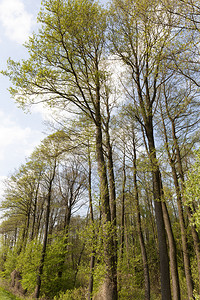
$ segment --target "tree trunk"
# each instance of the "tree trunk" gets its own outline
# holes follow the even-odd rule
[[[36,215],[37,206],[38,196],[39,188],[40,184],[40,180],[38,180],[38,181],[35,193],[33,207],[33,215],[32,228],[31,233],[30,240],[31,242],[34,238],[35,231]]]
[[[180,176],[182,193],[183,203],[184,201],[184,185],[185,183],[184,178],[184,174],[183,170],[181,156],[178,141],[176,136],[175,123],[174,119],[170,119],[172,127],[172,132],[173,140],[175,148],[176,151],[175,151],[177,162],[179,176]],[[192,234],[195,252],[197,260],[198,271],[199,281],[199,287],[200,285],[200,247],[198,234],[196,231],[195,227],[192,225],[191,226],[192,230]],[[192,274],[191,277],[191,282],[187,283],[191,285],[188,286],[188,297],[195,298],[193,297],[193,293],[194,285],[192,279]],[[189,208],[186,208],[186,212],[189,220],[191,217],[191,213]],[[179,192],[181,198],[181,192],[179,187]],[[190,272],[191,274],[191,270],[190,268]]]
[[[169,246],[170,266],[171,271],[172,283],[173,299],[175,300],[179,300],[181,299],[180,288],[178,270],[178,268],[176,252],[176,244],[174,238],[173,232],[171,226],[171,224],[168,212],[165,202],[162,202],[162,206],[164,218],[165,226],[168,238]]]
[[[109,113],[108,106],[107,104],[107,109],[108,119],[106,123],[105,129],[106,139],[107,157],[108,162],[107,162],[109,181],[109,186],[110,200],[111,220],[112,221],[114,226],[116,227],[116,200],[115,181],[114,170],[113,161],[112,148],[110,140],[109,127],[110,114]]]
[[[44,238],[43,243],[42,253],[41,257],[40,264],[37,277],[37,284],[36,286],[34,298],[38,299],[40,294],[41,284],[41,277],[43,273],[44,262],[46,253],[46,250],[48,235],[49,217],[50,213],[50,205],[51,193],[50,195],[51,190],[49,190],[49,193],[47,199],[46,215],[45,224]]]
[[[111,218],[109,198],[108,181],[107,182],[106,166],[104,158],[103,149],[102,134],[101,125],[100,104],[97,100],[96,109],[96,151],[98,167],[98,172],[100,179],[101,208],[102,210],[102,219],[104,238],[104,250],[106,269],[105,289],[106,293],[106,300],[117,300],[117,267],[115,258],[116,256],[116,250],[114,245],[114,241],[112,231],[110,227],[111,225]]]
[[[92,255],[90,259],[90,276],[89,280],[88,295],[88,300],[92,300],[93,296],[92,297],[93,291],[93,277],[95,262],[95,253],[93,250]]]
[[[145,295],[145,300],[150,300],[150,286],[149,267],[148,262],[146,249],[144,241],[144,236],[143,238],[141,219],[140,208],[139,197],[137,179],[137,162],[136,147],[135,138],[134,127],[132,132],[133,136],[133,169],[134,189],[134,195],[136,203],[136,216],[137,228],[139,239],[140,247],[142,256],[144,275]]]
[[[114,263],[117,267],[117,227],[116,208],[116,199],[115,180],[114,172],[113,159],[113,155],[112,146],[110,141],[109,124],[110,118],[110,114],[108,102],[108,98],[107,101],[107,107],[106,105],[107,111],[107,117],[105,129],[106,138],[107,156],[108,180],[109,178],[109,198],[110,206],[111,218],[113,233],[114,250],[113,257],[115,261]],[[115,284],[117,285],[117,281]]]
[[[79,268],[81,261],[82,256],[85,248],[85,243],[84,243],[81,250],[78,261],[76,264],[76,268],[74,278],[74,289],[75,289],[77,277],[79,269]]]
[[[31,200],[30,203],[28,205],[26,217],[25,225],[23,229],[22,237],[21,239],[19,248],[17,252],[18,254],[19,255],[23,249],[25,249],[27,243],[28,235],[30,224],[31,207]]]
[[[195,226],[196,225],[192,225],[191,223],[191,228],[194,245],[194,248],[197,260],[198,275],[199,283],[199,295],[200,293],[200,241],[198,233]],[[191,212],[188,206],[187,208],[189,219],[190,220],[192,216]]]
[[[44,263],[45,259],[46,251],[48,236],[49,221],[50,211],[51,198],[52,186],[55,175],[56,165],[56,161],[55,161],[52,175],[49,183],[49,187],[48,191],[47,200],[46,214],[45,223],[44,236],[43,245],[40,263],[37,278],[36,288],[35,291],[34,298],[38,299],[40,295],[41,285],[41,279],[43,272]]]
[[[122,191],[122,195],[121,212],[121,234],[120,249],[121,261],[123,262],[124,245],[124,235],[125,219],[125,192],[126,178],[125,161],[125,150],[124,148],[123,161],[123,174]],[[125,146],[124,147],[125,149]]]
[[[188,298],[189,300],[192,296],[193,298],[193,284],[191,271],[191,267],[188,249],[187,240],[187,236],[186,231],[184,218],[183,211],[181,194],[179,185],[178,180],[177,174],[176,172],[175,165],[171,163],[172,173],[175,187],[177,199],[177,203],[179,216],[179,220],[181,232],[182,249],[183,251],[184,267],[185,273],[187,286]]]
[[[64,233],[64,252],[66,252],[67,248],[68,238],[69,228],[71,217],[71,207],[67,205],[69,204],[67,202],[66,204],[66,210],[64,220],[64,227],[63,225]],[[66,254],[64,253],[63,252],[61,260],[59,264],[58,277],[61,278],[62,276],[65,262]]]
[[[153,191],[155,210],[156,223],[157,227],[158,239],[159,249],[160,265],[161,287],[162,300],[171,300],[170,274],[169,269],[169,261],[167,245],[165,229],[163,214],[162,207],[162,196],[161,187],[160,172],[156,156],[156,151],[154,141],[153,129],[152,118],[151,114],[148,118],[148,122],[146,122],[145,127],[147,138],[148,140],[149,152],[151,164],[153,180]]]
[[[94,226],[93,205],[92,202],[92,192],[91,194],[92,186],[91,187],[92,179],[92,170],[90,153],[90,149],[89,140],[88,143],[88,181],[89,199],[90,218],[91,225]],[[93,278],[95,262],[95,257],[96,253],[94,248],[92,251],[92,254],[90,260],[90,274],[88,290],[88,300],[92,300],[93,288]],[[93,231],[93,236],[95,239],[95,230],[93,226],[92,233]]]
[[[187,244],[187,238],[185,230],[185,226],[183,213],[182,202],[179,186],[178,179],[175,166],[175,163],[171,156],[169,147],[168,142],[168,138],[165,124],[162,112],[162,106],[161,108],[161,114],[162,120],[165,139],[165,147],[167,152],[170,165],[172,170],[172,174],[174,182],[176,192],[178,209],[179,216],[179,220],[181,232],[181,236],[183,253],[184,263],[184,267],[186,279],[188,294],[189,295],[191,295],[192,287],[192,282],[191,271],[190,262]],[[174,268],[177,265],[173,263],[173,257],[171,257],[174,253],[172,251],[170,257],[171,273],[173,277],[174,274],[174,281],[172,276],[173,287],[173,296],[179,297],[174,299],[180,299],[180,291],[179,282],[177,286],[177,284],[175,280],[178,273]],[[167,225],[169,216],[168,217],[168,212],[166,209],[166,204],[163,203],[163,209],[165,217],[165,224]],[[169,244],[174,242],[172,237],[168,234]],[[170,227],[166,226],[167,233],[169,231],[171,231],[171,224],[170,223]],[[179,291],[175,289],[179,287]]]

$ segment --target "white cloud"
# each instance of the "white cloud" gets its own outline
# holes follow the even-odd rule
[[[0,160],[4,159],[7,149],[7,148],[19,143],[20,142],[24,143],[30,135],[31,133],[31,129],[27,127],[26,128],[22,128],[7,118],[3,118],[3,115],[0,111],[0,117],[3,121],[0,125]]]
[[[0,204],[2,199],[3,201],[4,189],[5,189],[4,182],[7,178],[6,176],[0,176]],[[2,216],[2,212],[0,210],[0,218]]]
[[[43,137],[42,133],[40,131],[31,129],[30,127],[22,127],[12,120],[10,116],[5,115],[1,110],[0,112],[0,152],[1,174],[3,175],[7,175],[7,173],[12,171],[16,167],[23,163],[25,158],[31,154],[34,149],[34,147],[38,145]]]
[[[36,104],[31,107],[31,112],[34,113],[39,113],[42,117],[44,121],[52,123],[56,122],[56,120],[59,120],[62,124],[62,120],[68,120],[73,119],[75,118],[75,114],[66,110],[57,108],[55,107],[49,107],[48,105],[41,102]],[[75,106],[73,111],[76,111],[76,107]]]
[[[1,22],[6,34],[8,38],[21,44],[25,42],[30,34],[31,29],[33,22],[33,15],[27,12],[25,9],[23,2],[20,0],[4,0],[0,1],[0,22]]]
[[[44,137],[42,133],[38,130],[34,130],[27,126],[25,127],[20,126],[13,118],[13,116],[4,114],[6,113],[0,111],[0,163],[1,167],[0,172],[0,203],[3,198],[4,190],[4,180],[9,177],[9,175],[23,163],[25,162],[25,158],[29,156]],[[0,218],[1,216],[1,210],[0,212]]]
[[[38,113],[43,117],[41,118],[45,121],[52,121],[53,109],[43,103],[38,103],[34,105],[31,108],[31,112],[34,113]]]
[[[0,200],[3,195],[5,186],[4,185],[4,181],[8,178],[5,176],[0,176]]]

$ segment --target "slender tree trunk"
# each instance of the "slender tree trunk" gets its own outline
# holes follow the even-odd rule
[[[109,128],[110,118],[109,101],[109,97],[107,97],[107,103],[106,107],[107,111],[107,117],[105,125],[106,144],[107,150],[107,166],[108,170],[109,188],[109,199],[110,203],[111,219],[113,231],[114,252],[114,254],[113,252],[115,262],[114,263],[116,267],[117,265],[117,227],[116,206],[116,199],[115,178],[114,171],[113,156],[113,152],[111,143],[110,138]],[[114,284],[117,285],[117,282]],[[114,279],[117,280],[117,279],[118,278]]]
[[[29,229],[30,225],[30,221],[31,207],[31,203],[29,203],[28,206],[26,218],[25,225],[23,230],[22,237],[20,242],[20,246],[17,252],[18,254],[19,255],[23,249],[25,249],[27,242]]]
[[[82,256],[85,248],[85,243],[84,243],[81,250],[78,261],[76,265],[76,269],[74,277],[74,288],[75,290],[77,276],[78,274],[79,268],[81,261]]]
[[[155,210],[156,221],[158,237],[160,264],[161,288],[162,300],[171,300],[170,274],[169,267],[169,261],[167,245],[165,228],[162,207],[162,194],[161,187],[160,172],[156,156],[156,151],[154,141],[153,129],[152,118],[151,114],[148,118],[148,122],[146,122],[145,127],[148,142],[150,159],[151,163],[153,179],[153,191]]]
[[[175,167],[175,165],[171,162],[172,173],[175,187],[176,193],[177,202],[179,217],[179,221],[181,233],[182,248],[183,252],[184,267],[186,279],[187,286],[188,298],[192,297],[193,293],[193,284],[191,271],[191,267],[188,249],[187,240],[187,236],[186,231],[184,218],[183,211],[182,203],[181,194],[179,186],[178,179]]]
[[[200,293],[200,241],[198,233],[196,229],[195,225],[191,225],[191,230],[194,244],[194,248],[197,260],[198,275],[199,283],[199,295]],[[192,215],[189,208],[188,209],[187,207],[188,211],[189,220],[191,220]]]
[[[126,255],[127,267],[129,273],[130,271],[130,258],[129,260],[130,252],[129,242],[128,227],[127,229],[128,225],[127,223],[128,223],[127,217],[125,214],[124,219],[124,224],[125,222],[124,227],[125,238],[125,242],[126,248],[125,246],[126,251]]]
[[[175,123],[174,119],[170,119],[172,127],[172,133],[174,145],[175,146],[177,163],[179,176],[180,176],[181,184],[182,195],[183,201],[184,203],[184,192],[185,184],[184,175],[180,150],[177,137],[176,136]],[[194,225],[191,225],[192,236],[193,238],[194,248],[196,256],[197,262],[198,271],[199,283],[199,290],[200,288],[200,243],[198,234]],[[193,290],[194,286],[192,281],[189,287],[191,289],[189,290],[188,294],[191,298],[195,298],[193,296]],[[189,207],[186,207],[186,212],[189,220],[190,220],[192,215],[191,211]],[[192,280],[192,274],[191,276],[191,282]],[[181,190],[179,193],[180,193],[181,196]]]
[[[133,169],[134,189],[134,195],[136,203],[136,214],[137,230],[139,238],[140,247],[142,256],[144,274],[145,292],[145,300],[150,300],[150,286],[149,267],[148,262],[146,249],[142,230],[141,217],[140,210],[139,195],[138,191],[137,174],[137,163],[136,146],[134,129],[134,127],[132,131],[133,137]]]
[[[93,296],[92,297],[93,291],[93,283],[94,279],[93,278],[95,262],[95,253],[93,250],[92,255],[90,259],[90,276],[89,280],[88,295],[88,300],[92,300]]]
[[[94,219],[93,211],[92,196],[92,192],[91,194],[92,188],[91,184],[92,182],[92,170],[90,153],[89,140],[88,143],[88,181],[89,199],[90,218],[91,225],[93,226],[92,230],[93,234],[94,239],[95,238]],[[90,260],[90,274],[88,290],[88,300],[92,300],[93,288],[93,280],[95,261],[95,257],[96,253],[95,248],[93,248],[92,253]]]
[[[125,233],[124,235],[125,227],[125,193],[126,177],[125,160],[125,145],[124,145],[123,162],[123,174],[122,191],[122,196],[121,213],[121,235],[120,240],[121,238],[120,245],[120,249],[121,261],[123,262],[124,245],[124,241]]]
[[[108,170],[109,184],[110,202],[111,217],[111,221],[112,221],[114,226],[116,227],[116,198],[115,183],[114,168],[113,163],[112,146],[110,141],[109,124],[110,116],[109,107],[107,103],[107,121],[105,127],[106,140],[107,156],[107,160],[108,160],[107,164]]]
[[[36,188],[34,200],[33,207],[33,216],[32,227],[30,239],[32,241],[34,237],[35,231],[36,215],[37,206],[38,196],[39,188],[40,184],[40,180],[38,180],[37,186]]]
[[[50,211],[51,198],[52,186],[55,175],[56,165],[56,160],[55,162],[51,179],[50,179],[48,192],[47,199],[46,214],[45,223],[44,236],[43,245],[40,263],[37,277],[36,286],[34,297],[34,298],[38,299],[40,295],[41,285],[41,278],[43,273],[44,263],[45,259],[46,251],[48,236],[49,221]]]
[[[35,234],[36,238],[39,235],[41,224],[42,217],[44,213],[44,209],[45,199],[44,194],[41,198],[41,204],[39,208],[38,209],[38,214],[36,219]]]
[[[149,186],[148,180],[146,179],[146,175],[144,172],[144,185],[146,197],[149,210],[151,218],[152,229],[155,242],[156,246],[156,249],[159,256],[158,243],[157,239],[158,240],[157,236],[155,220],[154,215],[154,210],[152,198],[153,197],[149,197],[149,191],[152,189]],[[145,137],[145,134],[143,126],[141,126],[141,128],[143,136],[144,143],[146,151],[148,154],[149,156],[149,152]]]
[[[45,228],[43,244],[42,253],[39,268],[37,278],[37,284],[36,286],[34,298],[38,299],[40,294],[41,284],[41,277],[43,273],[44,262],[46,253],[46,249],[48,236],[49,216],[50,212],[50,201],[51,195],[49,194],[47,198],[46,216],[45,224]]]
[[[177,174],[176,172],[175,165],[171,163],[172,173],[175,187],[177,199],[177,203],[179,216],[179,221],[181,232],[181,237],[183,253],[184,267],[186,279],[187,286],[188,298],[189,299],[192,297],[193,293],[193,284],[191,271],[191,267],[188,249],[187,240],[187,236],[186,231],[184,218],[183,211],[181,194],[179,185],[178,180]]]
[[[104,236],[104,247],[106,270],[106,279],[105,283],[106,299],[104,300],[117,300],[117,271],[116,258],[115,260],[116,255],[116,251],[114,243],[113,235],[110,228],[111,224],[111,218],[109,198],[108,181],[107,182],[106,166],[104,158],[102,136],[101,121],[100,108],[100,104],[97,100],[96,109],[96,151],[98,167],[98,171],[100,179],[101,209],[102,207],[102,220]]]
[[[176,191],[178,208],[179,216],[179,221],[181,230],[182,248],[183,250],[184,264],[186,279],[188,290],[188,295],[191,291],[191,272],[190,263],[187,244],[187,239],[185,231],[184,217],[183,214],[181,197],[179,187],[177,175],[174,162],[171,156],[168,143],[168,138],[165,124],[162,112],[162,106],[161,108],[161,114],[162,120],[165,139],[165,146],[172,171],[173,178]],[[165,222],[166,230],[168,234],[169,246],[171,245],[170,249],[170,262],[172,279],[173,289],[173,295],[174,299],[180,299],[180,287],[179,282],[177,262],[176,255],[176,247],[169,217],[166,205],[163,201],[163,210],[165,218]]]
[[[58,277],[61,278],[63,273],[64,268],[65,260],[66,257],[65,252],[67,249],[68,238],[69,228],[71,217],[71,206],[68,206],[68,203],[66,203],[66,209],[64,221],[64,250],[63,248],[64,252],[62,255],[62,258],[59,264]]]
[[[176,249],[176,245],[173,233],[169,216],[167,208],[165,202],[162,202],[162,206],[164,218],[165,226],[168,238],[169,246],[170,266],[171,271],[172,283],[173,299],[175,300],[179,300],[181,299],[180,288],[178,271],[177,256]]]

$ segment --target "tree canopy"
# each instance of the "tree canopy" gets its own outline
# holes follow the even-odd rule
[[[29,53],[29,58],[18,62],[8,59],[7,70],[2,72],[11,79],[10,92],[19,106],[25,109],[33,104],[44,103],[60,112],[73,112],[73,120],[57,119],[50,134],[46,137],[27,160],[6,182],[4,198],[1,203],[3,218],[0,227],[1,239],[0,258],[1,264],[0,273],[7,281],[12,275],[12,285],[20,287],[22,294],[38,299],[44,297],[51,299],[103,299],[107,300],[128,299],[160,299],[164,300],[197,299],[200,295],[199,185],[199,138],[199,43],[200,5],[199,1],[112,0],[105,9],[100,3],[90,0],[45,0],[37,19],[40,25],[38,33],[33,34],[25,45]]]

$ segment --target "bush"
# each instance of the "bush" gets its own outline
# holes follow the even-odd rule
[[[22,277],[21,283],[23,288],[23,289],[27,289],[28,291],[32,293],[35,289],[37,276],[37,271],[39,267],[41,255],[42,247],[41,243],[37,240],[36,239],[27,244],[26,247],[20,254],[17,258],[17,264],[16,266],[20,273]]]
[[[87,297],[87,290],[84,288],[83,288],[79,287],[81,288],[66,291],[66,292],[61,294],[53,299],[57,300],[85,300]]]

